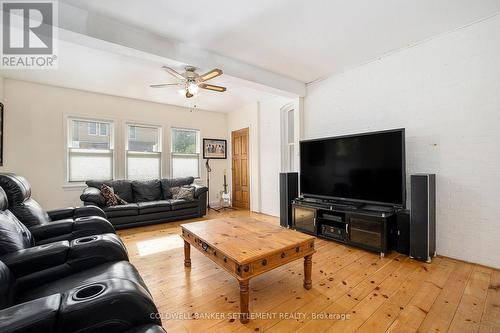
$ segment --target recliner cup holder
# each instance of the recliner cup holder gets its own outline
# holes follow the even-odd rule
[[[96,236],[87,236],[89,237],[85,237],[79,238],[75,240],[75,244],[82,244],[92,242],[98,239],[98,237]]]
[[[72,297],[74,301],[81,301],[90,299],[98,296],[103,293],[106,289],[106,286],[103,284],[94,284],[86,286],[85,286],[75,292]]]

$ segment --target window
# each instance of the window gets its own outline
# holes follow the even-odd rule
[[[108,134],[108,128],[107,124],[101,124],[103,123],[99,124],[99,135],[102,136],[107,136]]]
[[[130,124],[127,125],[128,139],[126,145],[126,162],[127,178],[132,180],[155,179],[161,178],[161,128],[152,126],[135,125]]]
[[[283,109],[282,110],[282,124],[281,128],[282,132],[282,170],[286,172],[296,171],[295,162],[295,122],[294,118],[295,114],[294,110],[288,107]]]
[[[104,123],[91,122],[87,122],[88,134],[89,135],[91,135],[108,136],[108,125]]]
[[[128,138],[133,140],[136,139],[136,126],[129,126],[128,129]]]
[[[68,152],[68,168],[67,177],[69,182],[82,182],[91,179],[108,180],[113,178],[113,142],[111,134],[113,130],[113,122],[77,119],[68,119],[68,140],[67,144]]]
[[[197,130],[173,128],[171,134],[171,147],[172,169],[172,177],[184,177],[188,176],[199,177],[199,165],[200,143],[200,132]]]
[[[88,130],[88,134],[91,135],[97,135],[97,123],[93,122],[88,122],[87,124]]]

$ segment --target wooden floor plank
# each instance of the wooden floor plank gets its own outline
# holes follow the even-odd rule
[[[420,264],[410,259],[405,260],[400,262],[400,267],[392,273],[377,286],[374,289],[371,293],[361,300],[357,305],[352,308],[350,320],[340,321],[335,322],[328,328],[327,332],[336,332],[340,331],[345,332],[354,332],[383,304],[385,300],[393,295],[397,291],[407,278],[417,270]]]
[[[303,266],[301,261],[296,261],[252,279],[250,283],[250,310],[277,317],[257,318],[244,325],[237,320],[230,320],[228,314],[238,311],[238,284],[234,278],[210,260],[196,251],[191,251],[192,268],[183,267],[183,242],[179,236],[181,224],[202,219],[192,219],[118,231],[129,252],[130,260],[139,270],[152,294],[161,314],[168,317],[162,322],[168,332],[332,332],[418,332],[500,332],[500,271],[486,267],[466,263],[442,257],[435,258],[431,264],[421,263],[393,252],[382,259],[376,254],[322,239],[316,241],[317,252],[313,257],[312,290],[302,288]],[[278,225],[278,218],[244,211],[219,213],[210,212],[203,220],[226,216],[253,218]],[[349,320],[321,320],[320,314],[349,314]],[[222,318],[208,319],[193,319],[196,315],[221,314]],[[168,316],[180,316],[176,321]]]
[[[500,270],[492,270],[491,276],[486,298],[485,302],[485,306],[481,320],[479,331],[481,333],[496,333],[500,332]]]
[[[427,280],[422,283],[422,285],[416,293],[394,321],[387,331],[388,332],[416,332],[440,293],[456,264],[443,259],[441,259],[438,266],[433,269]],[[432,265],[437,261],[433,261]]]
[[[389,258],[380,259],[377,255],[368,254],[359,258],[351,264],[346,266],[335,275],[328,275],[328,278],[319,282],[313,289],[318,289],[319,291],[326,299],[322,298],[316,298],[313,302],[297,309],[297,312],[308,314],[305,319],[314,320],[311,313],[308,309],[311,307],[315,307],[319,310],[311,312],[317,313],[325,313],[325,308],[336,299],[344,294],[349,292],[357,283],[355,281],[356,277],[360,281],[366,277],[365,272],[366,267],[374,267],[373,263],[378,263],[378,267],[383,267],[392,260]],[[287,327],[289,327],[290,322],[285,320],[280,320],[276,325],[271,327],[270,331],[281,330],[285,331]],[[298,330],[302,326],[308,322],[307,320],[300,320],[293,324],[293,329]],[[337,311],[341,310],[336,303]],[[345,281],[351,281],[348,283]],[[318,303],[317,305],[312,303]]]
[[[473,269],[473,265],[464,262],[463,264],[457,265],[434,303],[419,328],[419,331],[426,332],[446,332],[448,329],[455,314]]]
[[[491,270],[487,272],[482,271],[476,266],[470,277],[459,305],[453,319],[448,332],[458,333],[463,332],[478,332],[482,316],[488,290],[490,284]]]
[[[391,325],[401,312],[407,305],[423,284],[428,278],[439,266],[440,258],[436,258],[432,265],[424,263],[418,268],[416,272],[409,277],[395,294],[387,298],[385,302],[360,328],[357,332],[364,332],[368,333],[373,332],[385,332]]]

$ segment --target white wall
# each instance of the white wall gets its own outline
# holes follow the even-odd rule
[[[65,143],[64,122],[65,114],[88,117],[107,118],[115,120],[116,158],[117,171],[116,178],[124,178],[124,124],[129,121],[158,124],[163,127],[163,176],[168,177],[170,173],[169,153],[170,149],[170,127],[192,128],[201,130],[201,137],[220,138],[224,139],[227,135],[227,115],[223,113],[200,111],[191,111],[185,108],[75,90],[14,80],[4,79],[5,122],[4,126],[5,136],[4,167],[0,167],[0,172],[10,171],[27,177],[33,188],[33,196],[47,209],[81,204],[79,197],[81,189],[62,188],[65,183]],[[215,198],[222,187],[223,170],[228,166],[224,160],[215,160],[211,162],[213,170],[211,177],[211,198]],[[202,160],[200,165],[201,178],[207,178]]]
[[[280,109],[285,103],[282,98],[275,98],[270,101],[262,102],[260,106],[260,123],[259,127],[260,143],[260,153],[261,163],[260,167],[261,193],[261,212],[267,214],[275,216],[279,216],[279,173],[281,170],[281,133],[280,129],[281,125],[281,114]]]
[[[281,97],[276,97],[261,102],[249,104],[228,114],[228,144],[231,148],[230,140],[232,131],[250,127],[250,154],[249,158],[250,172],[250,210],[279,217],[279,172],[281,172],[281,108],[290,103],[296,110],[296,138],[297,144],[299,139],[300,115],[302,100],[301,98],[290,99]],[[231,160],[227,169],[231,170]],[[298,166],[298,152],[296,162]],[[230,147],[228,154],[230,157]]]
[[[437,174],[437,252],[443,255],[500,268],[500,61],[500,15],[480,23],[449,33],[321,82],[310,85],[305,99],[304,136],[310,138],[402,127],[406,128],[407,173],[427,172]]]
[[[228,115],[227,125],[228,149],[228,183],[232,186],[231,171],[231,159],[230,157],[232,153],[231,132],[237,130],[249,127],[249,167],[250,189],[250,211],[260,212],[260,175],[259,168],[260,170],[259,143],[259,102],[254,102],[256,103],[249,104],[237,110],[231,111]]]
[[[297,109],[296,115],[300,114],[294,100],[277,97],[260,103],[259,131],[260,135],[260,162],[261,204],[261,212],[267,214],[275,216],[279,216],[280,211],[279,202],[279,174],[282,170],[281,153],[281,109],[286,105],[290,104]],[[299,125],[295,124],[296,141],[298,142],[299,136]],[[296,150],[297,154],[298,157],[298,150]]]

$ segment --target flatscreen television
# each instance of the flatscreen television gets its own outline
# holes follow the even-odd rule
[[[328,199],[393,206],[404,207],[406,202],[405,143],[405,129],[400,129],[391,130],[301,141],[300,146],[300,192],[305,197]]]

